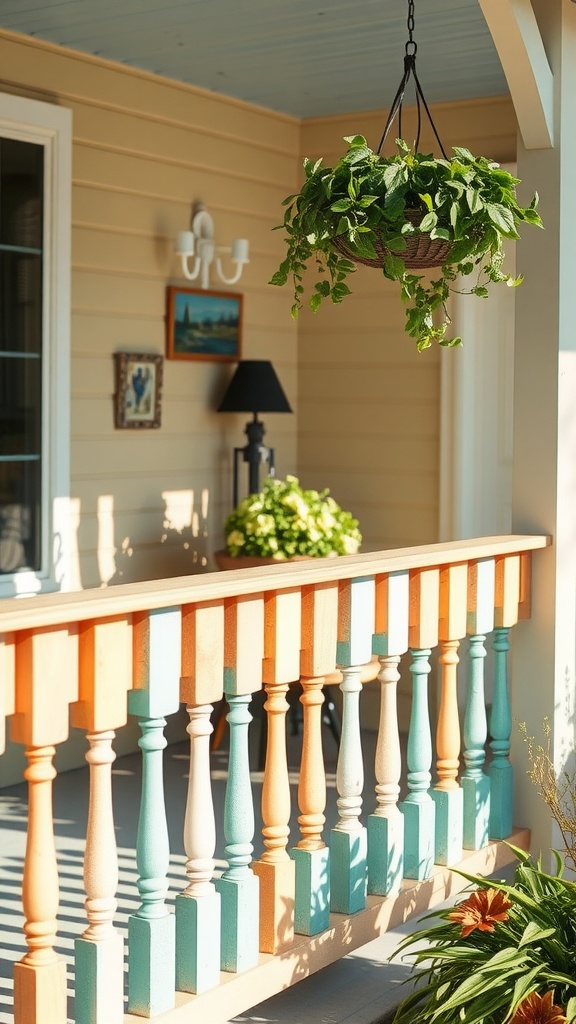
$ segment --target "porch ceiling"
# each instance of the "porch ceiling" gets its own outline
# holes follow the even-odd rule
[[[406,3],[400,0],[167,0],[80,0],[0,0],[0,27],[34,36],[86,53],[94,54],[302,118],[389,107],[401,76],[406,30]],[[418,74],[428,100],[438,102],[502,94],[508,90],[501,66],[477,0],[416,0],[416,39],[418,43]]]

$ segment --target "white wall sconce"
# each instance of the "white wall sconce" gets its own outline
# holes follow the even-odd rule
[[[216,246],[214,240],[214,225],[212,217],[201,203],[196,203],[193,208],[192,230],[177,233],[175,251],[181,258],[182,272],[185,278],[192,281],[200,277],[200,285],[202,289],[209,289],[210,266],[214,264],[220,280],[227,285],[234,285],[240,280],[244,267],[249,261],[249,241],[245,239],[235,239],[230,247]],[[232,276],[225,276],[219,253],[228,253],[236,269]]]

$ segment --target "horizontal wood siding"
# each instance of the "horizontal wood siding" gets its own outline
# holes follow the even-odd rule
[[[212,567],[211,553],[222,544],[222,523],[231,505],[231,449],[244,443],[245,416],[219,416],[214,411],[232,370],[230,364],[165,362],[161,428],[150,432],[113,429],[114,351],[165,353],[165,291],[167,283],[183,283],[173,249],[175,232],[188,228],[192,203],[202,199],[214,216],[217,244],[228,245],[236,237],[250,238],[250,262],[235,290],[244,293],[243,356],[272,359],[294,410],[297,406],[296,329],[287,312],[285,296],[266,285],[282,253],[281,236],[271,230],[280,218],[280,202],[299,179],[299,123],[294,119],[7,32],[1,32],[0,89],[73,109],[72,366],[72,409],[71,432],[72,495],[78,518],[76,584],[86,587],[201,571]],[[296,417],[265,416],[267,441],[275,447],[278,472],[284,474],[296,469]],[[193,515],[181,514],[172,525],[167,500],[176,505],[186,508],[193,496]]]
[[[335,498],[358,516],[364,537],[363,550],[431,542],[438,539],[439,495],[440,351],[437,347],[418,354],[413,341],[404,332],[404,310],[397,287],[384,280],[378,271],[360,267],[349,282],[353,293],[340,306],[324,305],[315,316],[305,309],[299,318],[299,408],[298,463],[303,484],[316,487],[329,486]],[[505,98],[434,106],[433,115],[446,150],[457,144],[469,147],[472,151],[505,162],[515,159],[516,123],[511,102]],[[385,120],[385,111],[304,121],[302,132],[302,154],[314,160],[322,155],[327,166],[333,164],[344,151],[343,136],[362,133],[374,148],[378,145]],[[424,129],[420,149],[437,153],[437,147],[428,129]],[[415,126],[413,111],[405,112],[404,133],[410,139]],[[393,152],[393,142],[386,142],[386,152]]]

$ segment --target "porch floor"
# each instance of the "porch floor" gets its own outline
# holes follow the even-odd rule
[[[376,1024],[403,996],[398,987],[410,971],[406,965],[386,963],[402,935],[415,927],[413,919],[286,990],[231,1019],[237,1024]],[[67,959],[69,984],[69,1020],[74,1021],[73,990],[73,942],[85,928],[82,875],[88,799],[88,768],[84,768],[58,775],[54,785],[54,814],[61,892],[57,951]],[[0,789],[0,1024],[12,1023],[12,965],[23,953],[21,886],[26,837],[27,809],[26,784]],[[128,917],[139,905],[135,851],[140,795],[140,753],[119,757],[113,767],[113,788],[120,875],[116,924],[126,936]],[[186,738],[165,751],[165,785],[170,842],[169,901],[183,888],[185,877],[185,857],[182,834],[187,785],[189,744]],[[327,830],[337,821],[335,782],[337,746],[328,729],[323,730],[328,791]],[[222,821],[227,771],[227,741],[213,755],[213,789],[217,827]],[[365,811],[369,814],[373,806],[375,733],[364,731],[365,787]],[[300,737],[289,736],[293,817],[291,824],[291,842],[298,834],[296,792]],[[255,857],[260,856],[260,798],[263,773],[254,769],[252,776],[256,820]],[[224,837],[218,833],[216,853],[217,871],[224,868]],[[250,763],[257,765],[258,724],[254,722]],[[197,1024],[232,1024],[231,1020],[203,1020]]]

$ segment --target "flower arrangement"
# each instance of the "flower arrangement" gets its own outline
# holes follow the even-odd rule
[[[416,944],[420,947],[409,954],[417,967],[415,991],[405,999],[396,1012],[394,1024],[506,1024],[572,1024],[576,1019],[576,975],[574,953],[576,946],[576,883],[563,878],[563,859],[574,864],[576,826],[575,807],[576,779],[564,772],[558,781],[550,754],[550,728],[545,720],[544,727],[549,746],[538,745],[521,726],[528,746],[529,774],[563,833],[564,858],[554,850],[555,869],[551,874],[524,852],[512,847],[519,860],[512,884],[462,874],[474,884],[474,890],[453,909],[444,909],[426,917],[436,919],[436,923],[409,936],[399,947],[400,952]]]
[[[522,281],[503,272],[503,241],[517,238],[521,222],[541,226],[536,194],[527,208],[520,206],[516,197],[517,179],[493,161],[475,156],[465,148],[455,147],[453,159],[440,159],[415,151],[401,139],[397,140],[398,153],[384,158],[370,148],[362,135],[347,137],[348,150],[333,167],[324,166],[322,160],[304,162],[305,179],[300,192],[285,199],[284,227],[288,253],[269,283],[281,286],[291,280],[294,287],[293,317],[299,313],[305,289],[304,273],[308,264],[315,264],[318,274],[311,279],[310,307],[315,312],[326,297],[339,304],[350,292],[347,281],[357,262],[380,268],[386,278],[398,282],[402,299],[406,304],[406,332],[416,340],[418,350],[428,348],[435,341],[444,346],[460,345],[461,339],[446,335],[450,320],[445,304],[458,276],[476,275],[469,292],[486,299],[489,285],[502,282],[514,287]],[[442,256],[432,262],[408,260],[410,241],[429,236]],[[410,271],[414,268],[441,267],[431,280]]]
[[[225,525],[227,551],[231,556],[250,555],[284,560],[297,556],[330,556],[354,554],[359,550],[361,539],[358,522],[349,512],[342,509],[330,495],[328,488],[320,492],[310,489],[303,489],[296,477],[288,475],[285,480],[267,478],[259,494],[248,495],[229,516]]]

